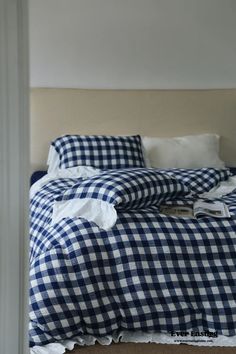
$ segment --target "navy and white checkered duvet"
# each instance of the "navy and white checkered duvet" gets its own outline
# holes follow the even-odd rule
[[[84,333],[102,336],[121,329],[163,332],[193,330],[210,330],[229,336],[236,335],[236,192],[222,198],[228,204],[232,215],[231,219],[214,219],[206,216],[200,220],[179,218],[160,214],[157,207],[119,212],[116,225],[109,231],[104,231],[84,219],[66,218],[50,227],[53,201],[78,182],[78,178],[52,180],[36,194],[31,202],[30,311],[30,345],[41,345],[54,341],[58,341]]]

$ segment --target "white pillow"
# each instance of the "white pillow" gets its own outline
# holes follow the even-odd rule
[[[170,138],[142,137],[142,141],[148,158],[152,167],[161,168],[197,168],[208,167],[221,168],[226,167],[224,163],[219,157],[219,136],[215,134],[202,134],[200,135],[193,135],[180,137]]]
[[[48,173],[56,173],[59,168],[59,165],[60,161],[59,156],[54,146],[50,145],[48,156],[47,162],[48,168]]]

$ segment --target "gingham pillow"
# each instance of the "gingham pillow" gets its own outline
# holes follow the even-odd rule
[[[189,189],[178,180],[172,177],[162,173],[154,169],[139,168],[137,169],[112,170],[90,178],[76,184],[65,192],[62,196],[57,197],[53,212],[53,223],[58,222],[61,218],[78,216],[86,218],[88,220],[93,221],[103,229],[108,229],[115,224],[117,217],[116,210],[124,210],[145,208],[150,206],[157,205],[167,200],[179,198],[189,193]]]
[[[230,170],[226,168],[222,169],[211,168],[189,169],[183,169],[174,168],[170,169],[160,169],[159,171],[167,174],[174,177],[179,180],[187,186],[192,193],[196,195],[204,193],[210,191],[214,187],[216,187],[219,183],[228,179],[231,174]]]
[[[76,166],[90,166],[101,169],[115,169],[139,167],[145,167],[141,138],[139,135],[131,136],[109,136],[93,135],[89,136],[79,135],[66,135],[56,139],[51,145],[54,147],[59,156],[59,168],[68,168]]]

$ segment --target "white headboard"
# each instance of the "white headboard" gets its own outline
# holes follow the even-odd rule
[[[236,90],[131,90],[93,90],[71,89],[32,89],[31,94],[31,162],[32,170],[45,169],[48,150],[50,141],[63,134],[108,134],[112,135],[127,134],[137,134],[151,136],[167,137],[208,132],[213,132],[221,135],[221,157],[229,166],[236,166]]]

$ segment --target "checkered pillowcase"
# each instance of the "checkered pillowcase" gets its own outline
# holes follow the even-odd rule
[[[173,168],[171,169],[161,169],[160,171],[174,177],[179,180],[180,180],[191,190],[192,194],[201,194],[209,191],[214,187],[216,187],[219,183],[228,179],[231,174],[230,170],[226,168],[222,169],[209,168],[191,169],[185,169]]]
[[[161,173],[155,169],[138,168],[136,169],[130,169],[106,171],[99,175],[92,177],[74,185],[74,186],[66,191],[63,195],[56,198],[57,201],[66,201],[74,199],[85,199],[85,198],[101,200],[113,205],[118,209],[123,210],[142,208],[153,205],[157,205],[164,201],[179,198],[189,193],[189,189],[178,180],[171,176]]]
[[[143,155],[141,139],[140,135],[130,136],[98,136],[93,135],[89,136],[77,135],[66,135],[56,139],[52,143],[59,156],[60,163],[59,168],[68,168],[78,166],[90,166],[101,169],[115,169],[139,167],[145,167],[145,163]]]

